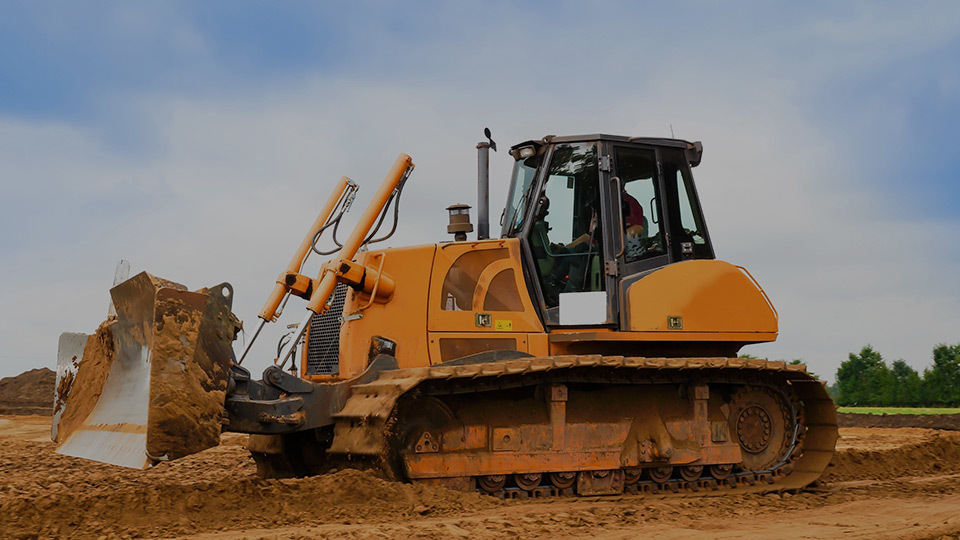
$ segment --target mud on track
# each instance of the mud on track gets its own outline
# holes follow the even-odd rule
[[[795,495],[736,495],[674,499],[641,498],[636,496],[551,499],[544,501],[508,501],[428,487],[385,482],[368,473],[347,470],[309,479],[273,481],[257,480],[253,463],[242,446],[243,436],[229,435],[220,447],[143,472],[127,470],[56,455],[49,439],[49,417],[0,417],[0,537],[9,538],[258,538],[418,537],[431,538],[575,537],[635,538],[639,535],[656,538],[937,538],[960,535],[960,433],[915,429],[842,429],[841,450],[827,474],[828,486]]]

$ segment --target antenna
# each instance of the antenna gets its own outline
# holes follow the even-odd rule
[[[674,134],[674,132],[673,127],[671,122],[670,126],[671,134],[671,138],[676,138]]]

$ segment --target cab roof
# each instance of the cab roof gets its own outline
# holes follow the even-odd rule
[[[654,146],[681,148],[687,152],[689,162],[691,167],[698,166],[702,155],[702,143],[698,141],[687,141],[682,139],[650,137],[631,137],[598,133],[596,134],[573,135],[565,136],[547,135],[539,140],[530,140],[519,143],[511,147],[510,152],[516,158],[515,150],[521,147],[533,145],[538,148],[547,144],[588,141],[604,141],[634,143],[639,143]]]

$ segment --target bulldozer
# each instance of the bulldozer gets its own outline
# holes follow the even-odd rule
[[[129,278],[120,275],[110,292],[114,311],[93,335],[67,333],[61,336],[53,434],[60,453],[143,470],[217,445],[222,432],[249,433],[247,447],[263,477],[303,477],[345,466],[370,467],[393,479],[508,497],[636,493],[751,492],[798,490],[817,482],[832,458],[838,435],[835,406],[822,384],[801,365],[738,356],[743,346],[776,340],[779,315],[763,289],[745,268],[716,259],[691,171],[702,158],[703,144],[678,139],[603,135],[549,136],[516,144],[508,152],[515,162],[498,238],[491,237],[488,196],[490,151],[497,148],[487,129],[478,147],[478,194],[476,238],[468,204],[450,205],[448,231],[454,240],[414,246],[374,249],[396,231],[402,192],[415,166],[409,155],[400,154],[347,239],[338,235],[342,218],[351,208],[359,186],[350,178],[342,177],[273,287],[251,338],[238,356],[232,347],[243,325],[232,312],[233,289],[227,282],[194,291],[144,272]],[[292,296],[307,300],[301,319],[279,344],[276,357],[256,381],[242,364],[266,324],[277,322]],[[301,273],[310,254],[328,257],[315,277]]]

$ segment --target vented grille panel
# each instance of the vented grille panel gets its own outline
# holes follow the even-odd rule
[[[339,373],[339,340],[342,314],[348,286],[340,282],[336,287],[333,296],[331,308],[322,315],[314,315],[311,320],[308,336],[306,375],[335,375]]]

